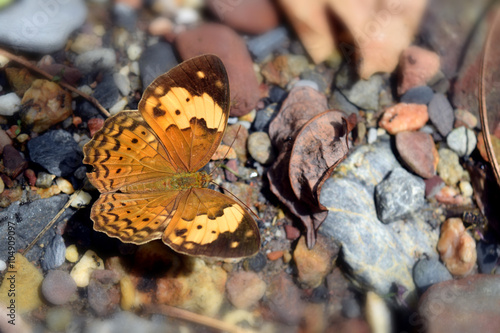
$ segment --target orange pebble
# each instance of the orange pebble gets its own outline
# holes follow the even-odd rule
[[[283,256],[284,252],[281,250],[277,250],[279,251],[274,251],[267,254],[267,258],[271,261],[273,261],[277,260]]]
[[[395,134],[404,131],[414,131],[419,129],[425,125],[429,118],[426,105],[416,104],[399,103],[391,107],[387,108],[379,122],[379,126],[385,129],[391,134]]]

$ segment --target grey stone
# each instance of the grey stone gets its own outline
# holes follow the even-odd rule
[[[277,103],[273,103],[268,105],[263,109],[259,110],[256,112],[256,116],[252,124],[252,129],[256,131],[262,131],[267,132],[269,127],[270,122],[272,121],[277,114]]]
[[[363,109],[370,110],[377,110],[379,105],[379,94],[382,88],[383,78],[379,75],[374,75],[368,80],[360,80],[353,85],[349,90],[343,91],[346,98],[353,104]]]
[[[446,137],[453,128],[454,120],[454,112],[452,107],[446,96],[441,93],[435,93],[432,99],[429,103],[428,108],[429,117],[432,123],[438,131],[442,136]]]
[[[461,157],[465,156],[469,156],[474,150],[476,146],[477,142],[476,136],[472,130],[465,127],[466,126],[462,126],[452,130],[447,136],[446,141],[449,147],[454,151]]]
[[[492,274],[493,272],[500,275],[500,244],[496,244],[496,239],[492,239],[491,242],[479,241],[477,244],[477,260],[480,273],[487,274]]]
[[[178,63],[172,45],[166,42],[159,42],[145,49],[139,60],[140,75],[141,77],[142,83],[144,90],[155,79],[177,65]]]
[[[41,259],[41,263],[42,269],[46,271],[61,266],[65,262],[65,258],[66,248],[64,241],[61,235],[57,234],[50,242],[46,248],[45,253]]]
[[[430,87],[426,86],[419,86],[410,89],[404,93],[401,97],[401,102],[405,103],[424,104],[428,104],[432,99],[434,95],[433,91]]]
[[[69,132],[62,130],[53,130],[30,140],[27,145],[29,152],[30,159],[44,168],[51,174],[61,177],[65,177],[71,175],[76,169],[82,165],[82,152],[77,143]]]
[[[425,292],[429,287],[436,283],[444,281],[453,279],[452,275],[440,261],[436,258],[430,258],[426,259],[420,259],[415,265],[413,269],[413,276],[414,282],[416,286],[421,294]]]
[[[318,232],[333,238],[341,246],[341,259],[357,282],[383,295],[389,293],[394,283],[405,287],[408,291],[407,299],[415,297],[415,287],[412,276],[413,265],[417,259],[415,249],[428,254],[431,257],[437,257],[436,247],[439,231],[426,222],[430,217],[423,214],[410,216],[406,221],[397,221],[390,224],[384,224],[378,220],[374,200],[375,187],[391,171],[400,166],[390,148],[389,140],[381,139],[374,144],[362,146],[356,150],[343,162],[338,166],[333,176],[326,181],[322,188],[320,202],[330,211]]]
[[[107,72],[103,77],[102,81],[98,84],[92,95],[93,97],[97,99],[104,108],[108,109],[115,105],[120,97],[120,93],[118,88],[115,82],[114,76],[111,72]]]
[[[405,218],[414,211],[422,207],[424,203],[425,189],[425,183],[421,178],[411,174],[402,168],[395,168],[386,179],[376,186],[375,195],[376,205],[379,219],[385,223],[391,222]]]
[[[309,80],[305,80],[303,79],[298,81],[292,86],[295,87],[301,87],[306,86],[316,90],[317,91],[321,91],[318,89],[320,89],[317,83],[313,81]]]
[[[0,44],[10,47],[18,51],[25,51],[45,54],[57,51],[63,48],[66,43],[68,37],[72,32],[83,24],[87,15],[87,8],[84,0],[49,0],[45,1],[33,0],[19,0],[0,10]]]
[[[282,47],[289,39],[287,29],[283,27],[279,27],[260,35],[250,39],[247,42],[247,46],[252,56],[257,63],[262,61],[273,52],[278,49]]]
[[[347,100],[347,99],[339,90],[335,89],[328,102],[330,108],[342,111],[348,114],[352,114],[353,113],[358,114],[359,112],[358,107],[353,104]]]
[[[68,195],[58,195],[46,199],[42,199],[24,203],[18,201],[13,203],[7,208],[0,212],[0,260],[6,261],[8,256],[8,238],[9,234],[15,237],[15,251],[25,249],[38,234],[50,221],[55,216],[68,200]],[[42,255],[44,249],[40,247],[42,243],[45,247],[56,235],[53,227],[45,233],[31,251],[27,253],[26,257],[31,261],[38,261]],[[55,226],[72,216],[76,211],[68,207],[56,223]]]
[[[113,12],[115,20],[114,19],[114,24],[119,27],[123,27],[130,32],[133,32],[136,27],[137,20],[138,16],[137,11],[133,8],[125,3],[115,3],[113,7]]]
[[[96,49],[85,52],[77,56],[75,60],[75,65],[82,73],[87,74],[97,73],[100,71],[113,71],[116,64],[116,55],[114,50],[109,48],[99,48],[101,49]]]

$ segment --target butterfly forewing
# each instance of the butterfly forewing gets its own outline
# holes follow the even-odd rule
[[[193,188],[183,194],[163,237],[163,241],[175,250],[184,254],[228,258],[233,258],[249,256],[254,254],[260,249],[260,236],[256,223],[246,210],[236,201],[221,193],[205,188]]]
[[[194,172],[203,167],[210,159],[220,143],[226,126],[229,112],[229,86],[226,72],[222,63],[218,57],[210,55],[203,55],[182,63],[165,74],[157,78],[145,91],[139,105],[142,116],[155,132],[172,157],[180,171]]]

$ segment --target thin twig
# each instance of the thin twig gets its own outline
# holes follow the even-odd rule
[[[35,66],[27,60],[21,57],[15,55],[11,53],[0,48],[0,55],[2,55],[13,61],[14,61],[22,65],[48,79],[48,80],[54,81],[54,76],[53,76],[41,69]],[[82,92],[68,84],[63,82],[59,82],[58,84],[70,91],[75,93],[86,99],[93,104],[107,117],[111,116],[109,112],[93,97],[87,94]]]
[[[239,327],[230,323],[226,323],[220,320],[191,312],[186,310],[162,304],[158,304],[154,305],[150,305],[146,307],[146,312],[153,314],[162,314],[167,316],[185,320],[219,330],[226,332],[235,333],[249,333],[254,332]]]
[[[67,202],[54,217],[44,228],[28,246],[23,252],[24,257],[39,240],[53,225],[59,218],[70,205],[78,195],[81,191],[81,189],[79,189],[71,196]]]

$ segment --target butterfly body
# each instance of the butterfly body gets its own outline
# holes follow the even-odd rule
[[[95,229],[129,243],[142,244],[159,238],[174,250],[185,254],[226,258],[245,257],[256,253],[260,246],[260,236],[256,222],[237,201],[219,192],[207,188],[211,175],[199,170],[207,164],[220,143],[226,127],[229,113],[229,86],[226,72],[220,59],[212,55],[204,55],[186,61],[158,78],[146,89],[140,102],[138,111],[123,111],[105,121],[104,125],[84,147],[84,163],[93,165],[94,169],[88,176],[89,180],[102,193],[92,207],[91,214]]]

